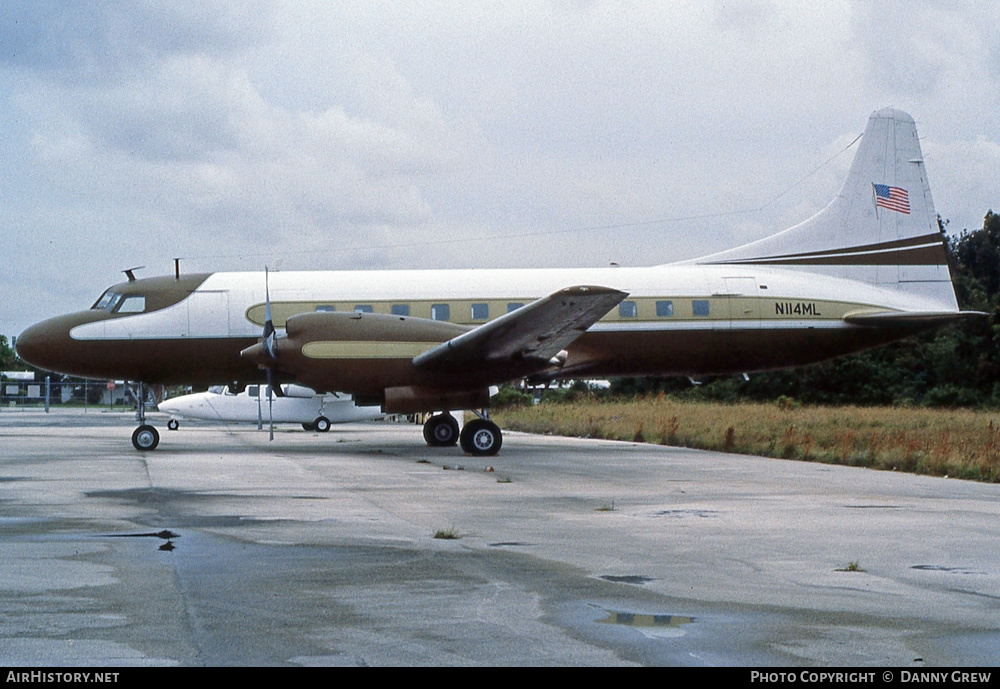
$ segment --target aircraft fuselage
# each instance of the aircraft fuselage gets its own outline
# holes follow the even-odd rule
[[[541,270],[342,271],[271,273],[270,288],[274,325],[281,331],[288,319],[297,314],[335,312],[394,314],[455,325],[452,334],[431,335],[431,341],[352,340],[313,346],[301,355],[314,359],[316,373],[305,384],[362,395],[379,395],[387,387],[427,384],[432,377],[412,365],[411,358],[466,328],[473,328],[569,284],[604,285],[625,291],[629,296],[569,346],[565,363],[550,377],[646,375],[705,375],[749,372],[804,364],[882,344],[920,329],[915,327],[877,328],[847,324],[844,315],[871,310],[926,311],[919,297],[848,280],[773,269],[677,265],[640,268]],[[240,351],[256,343],[264,326],[264,273],[217,273],[129,281],[109,288],[93,309],[50,319],[29,328],[17,339],[20,355],[41,368],[93,378],[126,378],[150,383],[206,385],[263,379],[257,365],[240,357]],[[459,387],[503,382],[478,378],[476,369],[447,372],[448,382]],[[434,385],[441,386],[440,371],[433,376]]]

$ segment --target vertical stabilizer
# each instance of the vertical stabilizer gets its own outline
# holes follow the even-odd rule
[[[871,114],[846,181],[840,193],[828,206],[811,218],[778,234],[737,248],[695,260],[696,264],[764,265],[820,273],[918,294],[936,303],[937,307],[954,310],[957,306],[948,268],[944,238],[939,229],[914,120],[903,111],[887,108]]]

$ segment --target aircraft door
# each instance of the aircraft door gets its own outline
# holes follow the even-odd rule
[[[225,291],[196,291],[186,300],[188,307],[188,335],[193,338],[206,337],[230,337],[229,316],[229,294]]]
[[[729,307],[729,326],[731,330],[746,329],[759,329],[761,316],[760,309],[759,288],[755,277],[724,277],[725,289]]]

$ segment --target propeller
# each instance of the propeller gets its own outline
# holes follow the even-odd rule
[[[278,361],[276,340],[277,336],[273,321],[269,290],[269,270],[265,266],[265,322],[261,337],[257,344],[242,350],[241,356],[257,363],[258,367],[265,371],[268,388],[268,400],[270,435],[270,440],[273,440],[273,396],[284,397],[284,393],[278,384],[278,372],[277,367]]]
[[[276,330],[273,324],[271,305],[269,293],[269,270],[265,265],[265,323],[261,340],[267,353],[274,363],[265,367],[268,389],[269,433],[269,441],[273,441],[274,437],[273,410],[273,396],[284,396],[276,382],[277,355],[275,346]]]

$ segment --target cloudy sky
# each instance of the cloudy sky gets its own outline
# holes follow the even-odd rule
[[[175,256],[185,271],[346,268],[648,265],[689,258],[771,234],[818,211],[839,190],[854,150],[850,147],[873,110],[892,105],[912,113],[920,131],[935,204],[953,232],[980,228],[987,209],[1000,209],[1000,8],[994,0],[764,2],[748,0],[450,2],[248,1],[92,2],[87,0],[0,3],[0,247],[5,272],[0,288],[0,333],[11,336],[41,318],[88,307],[105,287],[122,279],[121,269],[145,265],[139,276],[172,273]]]

